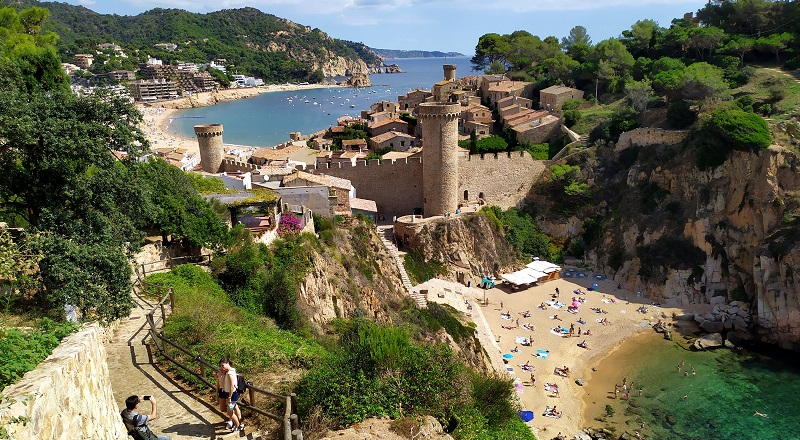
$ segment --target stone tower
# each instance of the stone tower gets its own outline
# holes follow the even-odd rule
[[[423,181],[424,213],[426,217],[452,213],[458,208],[459,199],[458,194],[459,178],[458,155],[458,120],[461,110],[461,104],[439,103],[421,103],[418,110],[418,115],[422,128]]]
[[[454,81],[456,77],[456,70],[457,66],[454,64],[445,64],[443,65],[444,75],[444,80],[447,81]]]
[[[202,169],[207,172],[212,173],[219,173],[224,155],[223,144],[223,124],[210,124],[208,125],[197,125],[193,127],[198,140]]]

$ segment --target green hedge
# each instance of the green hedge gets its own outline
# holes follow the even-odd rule
[[[731,151],[736,150],[754,152],[768,147],[771,143],[772,139],[767,122],[761,117],[754,113],[745,111],[737,107],[733,107],[714,111],[704,117],[698,128],[692,132],[688,142],[697,152],[697,167],[703,170],[717,167],[726,161]]]

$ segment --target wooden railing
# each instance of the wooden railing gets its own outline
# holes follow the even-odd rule
[[[197,379],[210,388],[215,394],[217,390],[216,383],[210,380],[208,376],[214,374],[216,367],[201,356],[165,337],[159,326],[163,326],[167,316],[175,309],[174,291],[170,288],[159,302],[154,306],[146,316],[150,337],[159,353],[169,362]],[[299,420],[294,411],[297,407],[296,397],[294,393],[287,395],[276,394],[260,388],[248,382],[247,397],[241,399],[239,404],[245,408],[276,421],[282,426],[282,440],[303,440],[303,434],[299,427]],[[258,395],[262,396],[259,401],[267,400],[276,401],[283,407],[283,414],[275,414],[257,405],[257,399]],[[167,350],[168,346],[177,350],[197,362],[197,367],[193,368],[185,364],[169,354]]]

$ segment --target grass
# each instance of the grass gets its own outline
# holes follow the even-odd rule
[[[147,289],[175,289],[175,310],[166,323],[164,330],[166,337],[202,356],[214,365],[220,357],[228,356],[232,359],[238,371],[247,376],[251,380],[281,368],[308,368],[326,351],[318,344],[289,331],[279,329],[272,320],[237,307],[212,277],[200,268],[190,265],[182,265],[169,272],[151,275],[146,280]],[[198,383],[195,378],[182,371],[175,370],[178,376],[191,383]],[[197,366],[196,362],[179,353],[169,353],[192,366]]]
[[[571,127],[571,130],[581,135],[587,135],[599,124],[610,119],[613,113],[623,104],[623,100],[619,100],[605,105],[597,105],[584,109],[580,109],[581,118],[575,125]]]
[[[743,86],[733,90],[734,96],[746,95],[751,95],[755,102],[770,102],[774,100],[772,89],[777,89],[781,90],[780,99],[773,103],[774,114],[769,117],[773,120],[785,120],[790,119],[791,115],[800,107],[800,82],[797,81],[799,74],[795,72],[785,72],[770,68],[756,68],[748,83]]]

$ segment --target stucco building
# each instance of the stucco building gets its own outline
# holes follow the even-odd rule
[[[553,86],[540,90],[540,108],[552,111],[559,111],[564,103],[565,101],[573,99],[578,100],[583,99],[584,91],[568,87],[561,85],[563,86]]]

